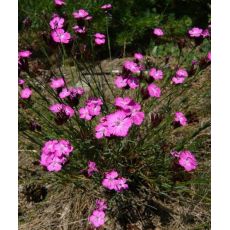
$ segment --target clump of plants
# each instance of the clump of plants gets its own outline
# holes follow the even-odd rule
[[[191,47],[188,54],[183,41],[179,43],[176,55],[167,56],[159,62],[140,52],[134,53],[132,57],[125,60],[117,73],[105,74],[97,58],[98,53],[107,52],[111,58],[111,43],[109,31],[109,23],[105,23],[103,31],[94,29],[92,22],[99,17],[107,22],[108,17],[112,12],[112,4],[97,4],[94,14],[86,8],[73,9],[72,15],[65,15],[62,10],[68,2],[62,0],[54,0],[57,11],[50,14],[50,20],[47,24],[47,30],[43,37],[42,50],[44,57],[41,61],[49,64],[48,77],[41,76],[37,66],[33,62],[37,58],[33,51],[22,47],[18,55],[19,77],[19,115],[22,120],[34,119],[29,128],[18,125],[22,135],[38,146],[41,154],[34,156],[53,181],[60,183],[72,183],[80,186],[84,184],[86,179],[96,188],[101,187],[104,192],[95,202],[95,209],[88,218],[89,223],[96,228],[105,225],[110,208],[121,194],[132,196],[134,191],[143,184],[151,189],[169,192],[181,181],[196,178],[196,171],[199,167],[199,156],[189,148],[188,142],[209,126],[209,122],[203,124],[191,133],[182,135],[179,140],[173,140],[172,136],[176,129],[185,130],[189,127],[191,121],[183,105],[184,95],[201,76],[206,67],[211,64],[210,39],[210,27],[204,28],[188,28],[188,33],[185,40]],[[160,44],[168,32],[165,28],[153,27],[151,37],[155,44]],[[51,56],[55,58],[55,65],[51,64]]]

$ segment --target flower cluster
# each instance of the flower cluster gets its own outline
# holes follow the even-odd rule
[[[124,190],[128,189],[128,186],[126,178],[120,177],[119,176],[117,171],[113,170],[108,172],[107,173],[106,171],[105,176],[102,182],[102,185],[106,188],[110,190],[114,190],[118,192],[120,192]]]
[[[61,170],[63,166],[67,161],[67,158],[73,150],[73,147],[68,140],[50,140],[45,143],[42,149],[41,154],[40,164],[45,167],[48,171],[53,171],[57,172]]]
[[[79,102],[80,97],[85,93],[84,89],[81,87],[72,87],[68,88],[62,88],[62,90],[59,94],[59,96],[61,99],[65,99],[66,100],[68,104],[73,105],[77,105]]]
[[[100,119],[100,123],[95,127],[96,134],[95,135],[97,139],[100,139],[104,137],[110,137],[115,136],[120,137],[124,137],[128,135],[129,130],[133,124],[137,125],[141,125],[145,117],[144,112],[141,111],[141,105],[135,102],[135,101],[128,97],[124,98],[118,97],[115,100],[115,105],[118,109],[118,110]]]
[[[177,75],[173,76],[172,81],[174,84],[179,84],[183,83],[188,76],[188,73],[185,69],[181,68],[176,71],[176,74]]]
[[[184,168],[186,172],[187,171],[191,171],[196,169],[198,164],[196,159],[194,155],[189,151],[187,150],[182,150],[184,151],[176,152],[178,151],[173,151],[171,154],[173,157],[178,158],[178,164]]]
[[[55,41],[57,43],[62,43],[66,44],[70,42],[71,37],[70,33],[66,32],[63,28],[65,20],[62,18],[55,14],[53,18],[51,20],[49,24],[50,24],[51,30],[51,36],[54,42]]]
[[[101,33],[96,33],[95,35],[94,33],[95,43],[97,45],[101,45],[105,44],[106,39],[105,41],[105,35]]]
[[[57,124],[62,124],[64,123],[75,114],[75,113],[74,109],[67,105],[58,103],[56,104],[54,104],[49,107],[49,109],[52,113],[56,114],[56,118],[55,120]]]
[[[89,121],[90,120],[94,117],[99,115],[101,112],[101,107],[103,104],[102,100],[100,98],[96,99],[98,98],[94,99],[90,99],[86,102],[86,106],[82,108],[79,109],[79,112],[80,118],[84,119]]]
[[[105,221],[105,211],[107,208],[107,204],[105,200],[103,200],[97,199],[96,202],[96,208],[91,215],[92,216],[89,216],[88,220],[93,226],[93,227],[97,228],[103,225],[104,225]]]
[[[133,75],[140,74],[140,73],[143,68],[143,66],[141,66],[139,62],[144,58],[142,54],[140,53],[135,53],[134,56],[134,61],[130,61],[128,60],[124,62],[123,67],[122,73],[121,75],[117,75],[114,81],[114,85],[115,84],[117,88],[131,89],[135,89],[139,87],[140,81],[138,77]]]
[[[187,119],[183,113],[181,112],[177,112],[176,111],[174,120],[177,124],[178,123],[182,126],[188,125],[187,124]]]
[[[200,28],[196,27],[193,28],[188,31],[190,37],[197,38],[201,38],[199,37],[204,38],[211,36],[210,35],[209,31],[208,29],[204,29],[204,30]]]

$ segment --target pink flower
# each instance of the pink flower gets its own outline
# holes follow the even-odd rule
[[[143,121],[145,116],[144,112],[138,111],[132,111],[131,114],[130,118],[131,118],[134,124],[139,126],[140,125],[141,125]]]
[[[30,57],[32,53],[28,50],[22,50],[24,51],[20,51],[18,54],[19,58],[26,58]]]
[[[128,79],[122,76],[116,76],[115,81],[114,82],[117,88],[123,88],[127,86],[127,81]]]
[[[51,80],[50,87],[53,89],[57,89],[62,88],[65,84],[65,83],[63,78],[54,78],[52,79]]]
[[[96,45],[100,45],[105,44],[105,35],[100,33],[96,33],[95,35],[94,33],[95,41]]]
[[[127,82],[129,86],[131,89],[135,89],[139,87],[139,79],[135,77],[130,76],[129,78],[128,76]]]
[[[25,82],[25,80],[21,79],[19,79],[18,82],[19,85],[23,85]]]
[[[106,4],[102,6],[101,5],[101,9],[106,10],[108,10],[112,8],[112,5],[110,4]]]
[[[188,73],[185,69],[181,68],[176,71],[176,76],[185,78],[188,77]]]
[[[178,122],[179,123],[183,126],[187,125],[187,120],[185,116],[182,112],[176,112],[175,115],[174,121]]]
[[[98,172],[98,168],[97,170],[96,163],[95,162],[89,161],[88,164],[88,169],[87,170],[88,176],[92,176],[94,172]]]
[[[182,68],[178,70],[177,69],[176,75],[172,78],[172,82],[176,84],[180,84],[183,83],[188,76],[188,74],[186,70]]]
[[[108,129],[110,133],[116,136],[123,137],[127,136],[128,134],[129,129],[132,125],[132,120],[126,116],[126,113],[122,111],[117,111],[117,112],[110,114],[107,117],[108,125]]]
[[[65,156],[69,156],[69,154],[73,151],[73,147],[68,140],[61,140],[57,143],[56,143],[53,150],[55,151],[57,156],[59,156],[59,157],[63,155]]]
[[[20,93],[21,98],[26,99],[30,98],[30,97],[32,94],[32,90],[31,89],[27,87],[27,88],[22,89]]]
[[[99,105],[99,106],[103,105],[103,101],[99,98],[95,98],[93,99],[89,99],[86,104],[88,106],[94,105],[95,106]]]
[[[143,59],[144,58],[142,54],[140,53],[135,53],[134,56],[135,59],[139,61]]]
[[[201,34],[202,37],[205,38],[210,36],[209,30],[207,29],[203,30],[203,32]]]
[[[172,78],[172,82],[176,84],[180,84],[184,82],[185,78],[182,78],[180,77],[175,76]]]
[[[203,31],[203,30],[197,27],[193,27],[195,28],[190,29],[188,32],[191,38],[192,37],[200,37]]]
[[[104,211],[96,210],[94,210],[92,215],[88,218],[89,222],[95,227],[97,228],[103,225],[104,225],[105,221],[105,215]]]
[[[73,109],[69,106],[64,104],[56,103],[58,104],[54,104],[49,107],[49,110],[53,113],[63,115],[67,118],[65,119],[71,118],[74,114],[75,113]]]
[[[211,51],[209,51],[207,57],[208,61],[212,62],[211,61]]]
[[[66,163],[67,159],[67,158],[73,150],[73,147],[68,140],[59,140],[61,141],[55,140],[51,140],[47,142],[46,142],[43,147],[41,153],[41,155],[40,164],[45,167],[48,171],[52,171],[57,172],[61,170],[63,165]]]
[[[133,100],[131,98],[127,97],[124,98],[118,97],[116,98],[115,99],[115,106],[117,106],[117,107],[122,109],[125,110],[129,109],[129,106],[132,101],[133,103]]]
[[[95,127],[96,134],[95,135],[97,139],[100,139],[104,137],[109,137],[110,135],[110,133],[108,129],[107,122],[103,122],[99,124]]]
[[[125,61],[123,66],[124,66],[125,69],[133,73],[139,73],[140,72],[140,68],[138,67],[137,63],[136,63],[132,61]]]
[[[158,70],[155,68],[151,68],[149,72],[149,76],[150,76],[155,80],[159,80],[163,78],[163,74],[162,70]]]
[[[118,177],[118,172],[114,170],[105,173],[105,177],[102,182],[102,185],[106,188],[110,190],[116,190],[114,191],[120,192],[125,189],[128,189],[128,184],[125,183],[127,182],[126,178],[120,177]]]
[[[116,185],[115,190],[118,192],[120,192],[126,189],[128,189],[128,184],[125,183],[127,182],[126,178],[120,177],[122,178],[118,178],[116,181]]]
[[[91,106],[87,106],[89,113],[91,116],[98,116],[101,112],[101,106],[97,105],[89,105]]]
[[[80,9],[74,12],[73,13],[73,17],[76,19],[85,19],[88,15],[89,17],[89,14],[86,10],[82,9]]]
[[[195,169],[196,169],[197,165],[197,161],[195,157],[190,151],[186,150],[185,151],[181,151],[179,157],[179,163],[183,168],[184,166],[185,171],[191,171]]]
[[[64,23],[64,18],[63,18],[56,16],[54,17],[53,17],[49,24],[50,24],[51,29],[59,29],[63,27]]]
[[[61,6],[66,4],[64,0],[54,0],[55,5],[60,6]]]
[[[69,90],[70,94],[70,98],[73,99],[76,97],[82,96],[85,92],[83,88],[79,87],[70,87]]]
[[[62,29],[55,29],[57,30],[53,30],[51,33],[51,35],[54,41],[58,43],[62,43],[66,44],[70,42],[71,37],[70,33],[66,32]]]
[[[61,92],[59,93],[59,97],[62,99],[68,97],[70,94],[69,90],[67,88],[63,88]]]
[[[116,186],[116,178],[118,177],[118,173],[117,172],[113,170],[114,171],[108,172],[105,174],[105,177],[102,182],[102,185],[106,188],[110,190],[115,190]]]
[[[107,208],[107,202],[105,200],[101,199],[97,199],[96,202],[96,206],[97,210],[102,211],[106,210]]]
[[[86,32],[87,31],[85,26],[81,26],[77,25],[73,27],[74,31],[77,33],[81,34],[85,34]]]
[[[93,17],[89,15],[90,16],[88,16],[84,19],[88,21],[92,20]]]
[[[164,31],[160,28],[154,28],[153,30],[153,34],[160,37],[164,35]]]
[[[84,107],[86,108],[80,108],[79,111],[80,118],[84,119],[88,121],[92,119],[92,116],[90,115],[88,107]]]
[[[63,110],[64,112],[69,118],[73,116],[75,112],[74,111],[70,106],[66,105],[64,107],[63,105]]]
[[[152,84],[148,85],[147,90],[150,96],[153,97],[159,98],[161,94],[161,89],[157,86],[155,84],[151,83]]]
[[[172,154],[170,155],[176,158],[179,158],[180,154],[180,152],[174,151],[173,151],[169,154]]]
[[[62,104],[56,103],[58,104],[54,104],[49,107],[49,110],[54,113],[58,113],[61,112],[62,108],[63,108]]]

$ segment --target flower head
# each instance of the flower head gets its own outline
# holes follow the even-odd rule
[[[149,96],[159,98],[161,94],[161,89],[153,83],[149,84],[151,85],[148,85],[147,90],[149,94]]]
[[[150,76],[155,80],[159,80],[163,78],[163,74],[162,70],[158,70],[155,68],[151,68],[149,72],[149,76]]]
[[[62,29],[56,29],[52,31],[51,34],[52,37],[54,41],[58,43],[62,43],[66,44],[70,42],[71,37],[70,33],[66,32]]]
[[[212,62],[211,61],[211,51],[209,51],[207,57],[208,61]]]
[[[154,28],[153,30],[153,34],[160,37],[164,35],[164,31],[160,28]]]
[[[140,69],[138,65],[136,65],[138,64],[132,61],[125,61],[123,67],[124,65],[124,68],[132,73],[139,73],[140,71]]]
[[[92,214],[88,219],[88,220],[93,226],[97,228],[103,225],[104,225],[105,221],[105,215],[104,211],[96,210],[94,210]]]
[[[128,83],[127,84],[128,79],[126,77],[122,76],[116,76],[115,80],[114,81],[115,84],[117,88],[125,88],[126,87]]]
[[[92,116],[90,115],[89,108],[87,107],[83,108],[80,108],[79,110],[79,114],[80,118],[84,119],[88,121],[92,119]]]
[[[96,166],[96,163],[92,161],[89,161],[88,164],[88,169],[87,170],[88,176],[92,176],[94,172],[98,172],[98,170]]]
[[[89,17],[89,14],[86,10],[82,9],[80,9],[78,10],[74,12],[73,11],[73,16],[74,18],[79,20],[80,19],[85,19],[88,15]]]
[[[101,33],[96,33],[95,35],[94,33],[95,41],[96,46],[97,45],[101,45],[105,44],[105,35]]]
[[[191,171],[195,169],[196,169],[197,165],[197,161],[195,157],[190,151],[186,150],[185,151],[181,151],[179,157],[179,163],[185,170],[186,171]]]
[[[45,167],[48,171],[52,171],[56,172],[60,171],[67,160],[67,158],[73,150],[73,147],[68,140],[59,140],[61,141],[55,140],[50,140],[45,143],[41,151],[41,155],[40,164]]]
[[[108,115],[107,117],[108,125],[108,129],[110,133],[116,136],[123,137],[127,136],[128,134],[129,129],[132,125],[132,120],[125,115],[127,114],[123,111],[117,111],[113,113]]]
[[[201,36],[201,35],[203,31],[203,30],[197,27],[193,27],[195,28],[190,29],[188,32],[191,38],[192,37],[196,37],[196,38]]]
[[[140,53],[135,53],[134,56],[135,59],[139,61],[143,59],[145,57]]]
[[[27,87],[27,88],[22,89],[20,93],[20,95],[22,99],[26,99],[30,98],[32,94],[32,90],[31,89]]]
[[[175,115],[174,121],[178,122],[179,124],[183,126],[187,125],[187,119],[183,113],[181,112],[176,112]]]
[[[87,31],[85,26],[81,26],[77,25],[73,27],[74,31],[77,33],[81,34],[85,34],[86,32]]]
[[[58,17],[60,16],[56,16],[52,18],[49,24],[50,24],[51,29],[61,29],[63,27],[64,23],[64,18]]]
[[[101,5],[101,9],[106,10],[108,10],[112,8],[112,5],[110,4],[106,4],[102,6]]]
[[[21,52],[20,50],[18,54],[19,58],[27,58],[31,56],[32,52],[28,50],[22,50]]]
[[[57,89],[62,88],[65,84],[65,83],[63,78],[54,78],[52,79],[51,80],[50,87],[53,89]]]
[[[66,5],[65,0],[54,0],[55,5],[60,6],[65,5],[65,3]]]
[[[105,200],[101,199],[97,199],[96,202],[96,206],[97,210],[103,211],[107,209],[107,202]]]
[[[18,79],[18,83],[19,85],[23,85],[25,82],[25,80],[23,79]]]

